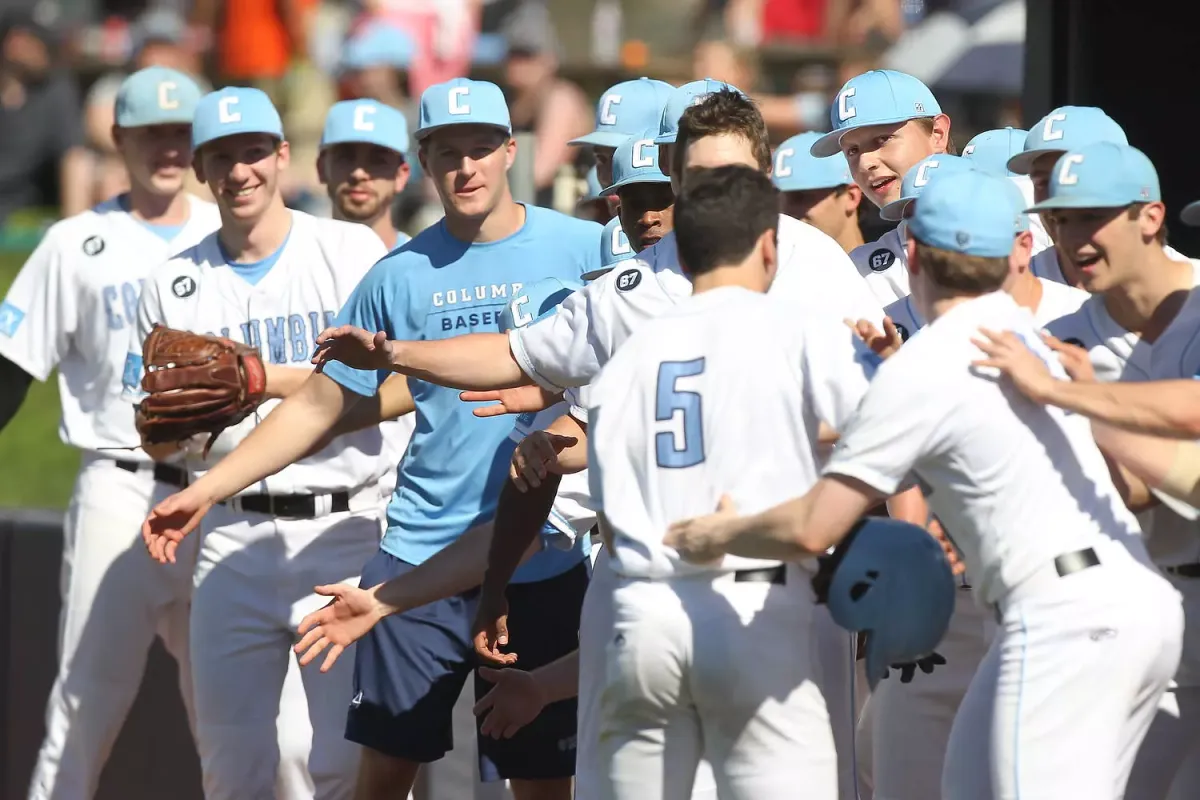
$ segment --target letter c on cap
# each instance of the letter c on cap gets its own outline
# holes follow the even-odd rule
[[[613,228],[611,234],[611,240],[610,244],[613,255],[621,255],[632,252],[632,248],[628,238],[622,228],[618,225]]]
[[[632,166],[635,168],[646,168],[651,167],[655,164],[653,157],[645,154],[645,148],[654,146],[653,141],[648,139],[643,139],[635,142],[633,146],[633,153]]]
[[[465,101],[469,93],[469,87],[456,87],[450,90],[448,97],[448,110],[451,115],[466,115],[471,113],[470,105]]]
[[[1079,179],[1077,174],[1072,171],[1073,167],[1084,162],[1086,156],[1078,154],[1072,154],[1065,157],[1061,160],[1061,164],[1058,175],[1058,185],[1063,186],[1068,186],[1077,184]]]
[[[174,97],[172,93],[178,88],[176,83],[171,81],[165,81],[158,84],[157,95],[159,108],[163,110],[170,110],[177,109],[180,104],[177,98]]]
[[[837,100],[837,106],[839,118],[843,122],[856,116],[857,112],[856,107],[850,105],[850,98],[856,94],[856,87],[850,87],[839,93]]]
[[[218,115],[220,123],[225,124],[236,123],[242,121],[242,116],[239,111],[233,110],[233,106],[239,103],[240,98],[234,96],[220,99],[218,105]]]
[[[372,118],[377,111],[377,107],[370,105],[361,105],[354,108],[353,129],[360,131],[374,131],[376,127]]]
[[[622,99],[621,95],[611,94],[613,95],[607,95],[603,98],[599,118],[599,122],[604,125],[612,126],[618,123],[617,117],[613,110],[613,106],[621,104]]]
[[[1042,139],[1045,142],[1063,139],[1064,133],[1062,130],[1055,127],[1055,122],[1062,122],[1066,120],[1067,114],[1056,114],[1048,117],[1045,121],[1043,128],[1043,134]]]
[[[781,178],[788,177],[792,174],[793,170],[788,162],[795,153],[794,148],[781,148],[776,154],[774,176]]]
[[[976,145],[968,145],[964,147],[961,153],[962,157],[968,157],[973,154],[976,148]]]
[[[929,171],[940,167],[940,162],[934,161],[928,161],[921,164],[918,168],[917,173],[914,179],[914,187],[919,188],[923,187],[929,182],[930,178]]]

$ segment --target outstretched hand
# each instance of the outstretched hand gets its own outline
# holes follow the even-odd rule
[[[882,333],[869,320],[861,319],[856,322],[849,319],[844,320],[845,324],[877,355],[882,359],[887,359],[897,351],[903,343],[903,336],[890,317],[884,317],[883,321],[884,329]]]
[[[473,415],[484,418],[509,414],[515,414],[540,411],[550,407],[562,400],[562,395],[549,392],[536,385],[526,385],[507,389],[480,391],[465,391],[460,393],[460,398],[463,402],[492,403],[492,405],[483,406],[473,409]]]
[[[531,673],[516,669],[497,670],[482,665],[478,670],[479,677],[495,685],[474,706],[473,713],[481,719],[480,734],[497,739],[508,739],[535,719],[546,705],[546,697],[536,677]]]
[[[169,496],[155,506],[142,525],[143,540],[150,556],[160,563],[175,563],[177,548],[184,538],[196,529],[203,517],[212,506],[214,501],[202,496],[193,486]]]
[[[517,489],[524,493],[530,488],[540,487],[542,481],[551,473],[562,474],[558,461],[558,455],[564,450],[578,443],[578,438],[556,434],[549,431],[541,430],[532,433],[521,441],[514,450],[510,467],[510,478]]]
[[[473,625],[473,644],[476,655],[485,663],[500,666],[509,666],[517,662],[517,654],[512,652],[502,652],[501,648],[506,647],[509,641],[507,626],[508,604],[503,592],[492,594],[485,591],[480,600]]]
[[[311,360],[319,373],[330,361],[338,361],[354,369],[367,370],[387,370],[392,366],[392,345],[385,332],[372,333],[354,326],[345,325],[325,329],[316,339],[317,349]]]
[[[344,651],[348,647],[367,633],[385,614],[385,610],[375,597],[373,590],[359,588],[346,584],[332,584],[314,587],[315,594],[333,598],[326,606],[305,616],[298,627],[298,632],[303,638],[293,647],[302,666],[306,666],[328,648],[328,652],[320,668],[320,672],[328,672]]]
[[[1046,403],[1058,379],[1051,374],[1049,366],[1039,355],[1033,352],[1021,337],[1011,331],[998,332],[981,327],[982,338],[974,338],[973,343],[988,357],[973,362],[973,366],[995,368],[1005,375],[1022,394],[1037,403]]]

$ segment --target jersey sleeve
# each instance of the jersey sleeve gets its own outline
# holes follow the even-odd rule
[[[527,326],[509,331],[510,350],[523,372],[547,391],[559,393],[567,388],[587,383],[599,372],[602,364],[599,349],[600,345],[593,319],[594,310],[603,303],[605,288],[610,285],[610,273],[576,291],[566,298],[557,312]]]
[[[77,290],[68,267],[61,256],[59,238],[51,233],[46,236],[23,266],[0,306],[0,354],[39,381],[45,381],[67,352],[78,322]]]
[[[948,411],[937,402],[937,392],[924,381],[920,370],[897,369],[901,364],[889,363],[881,367],[857,410],[841,430],[841,436],[824,471],[824,475],[841,475],[859,480],[884,495],[893,495],[902,488],[914,466],[929,450],[940,420]]]
[[[334,326],[351,325],[372,332],[384,331],[391,340],[412,340],[420,337],[410,324],[407,303],[408,292],[402,278],[403,270],[402,265],[390,263],[389,258],[375,265],[353,291],[334,322]],[[346,389],[363,396],[373,396],[383,382],[393,373],[389,370],[358,370],[339,362],[332,362],[323,367],[324,374]]]
[[[870,383],[881,363],[881,359],[844,325],[830,319],[821,324],[808,324],[802,355],[802,367],[806,397],[817,417],[827,425],[838,431],[843,429],[858,408],[867,392]]]
[[[143,345],[146,338],[156,324],[166,324],[165,314],[162,306],[159,286],[154,277],[160,270],[154,270],[146,280],[139,299],[136,325],[132,329],[122,376],[122,399],[131,403],[138,403],[142,398],[141,381],[144,370],[143,357]]]

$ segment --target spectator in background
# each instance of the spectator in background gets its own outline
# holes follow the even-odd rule
[[[351,0],[359,14],[352,26],[352,36],[373,21],[384,21],[399,28],[410,36],[416,47],[408,71],[409,84],[407,90],[410,96],[417,97],[431,85],[467,75],[471,65],[471,54],[478,32],[483,0]]]
[[[305,60],[307,56],[307,29],[308,17],[318,0],[194,0],[191,17],[192,26],[203,32],[212,51],[212,73],[219,84],[249,86],[263,90],[276,107],[282,110],[288,103],[283,80],[296,59]]]
[[[84,149],[79,97],[72,78],[57,68],[58,37],[48,21],[38,17],[39,7],[31,9],[5,10],[0,17],[0,227],[17,210],[28,207],[60,205],[62,217],[82,213],[89,205],[87,174],[87,155]]]
[[[548,10],[542,1],[528,0],[518,7],[508,19],[504,33],[508,50],[504,65],[505,85],[514,132],[533,132],[536,137],[534,161],[535,204],[546,207],[553,207],[555,181],[564,167],[572,168],[578,154],[569,141],[591,132],[593,120],[591,104],[579,86],[558,76],[559,44]]]

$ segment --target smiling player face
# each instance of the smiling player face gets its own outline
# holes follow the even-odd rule
[[[131,183],[156,195],[173,196],[182,190],[187,171],[192,162],[191,135],[191,126],[187,124],[170,124],[127,128],[114,128],[114,140],[129,174]]]
[[[281,142],[266,134],[246,133],[217,139],[203,145],[198,153],[195,165],[198,179],[207,184],[222,212],[222,216],[249,221],[259,219],[277,193],[280,174],[287,168],[289,161],[289,147],[286,141]]]
[[[1142,243],[1143,229],[1141,214],[1131,215],[1129,207],[1116,208],[1062,209],[1043,213],[1043,218],[1050,218],[1055,230],[1055,245],[1060,267],[1067,282],[1093,293],[1108,291],[1123,284],[1137,274],[1139,249]]]
[[[866,126],[848,131],[841,137],[840,144],[849,164],[853,178],[870,202],[879,207],[899,199],[903,175],[922,159],[944,149],[944,144],[939,151],[940,137],[937,132],[931,133],[916,120],[887,125]]]
[[[359,223],[370,222],[389,212],[396,194],[406,186],[410,171],[401,153],[370,143],[339,143],[326,148],[319,157],[318,168],[319,176],[325,185],[334,209],[335,218]]]
[[[497,206],[508,190],[507,173],[515,157],[516,143],[507,133],[495,127],[480,125],[456,125],[432,132],[422,143],[420,154],[422,165],[433,180],[446,212],[462,218],[480,219],[486,216]]]

